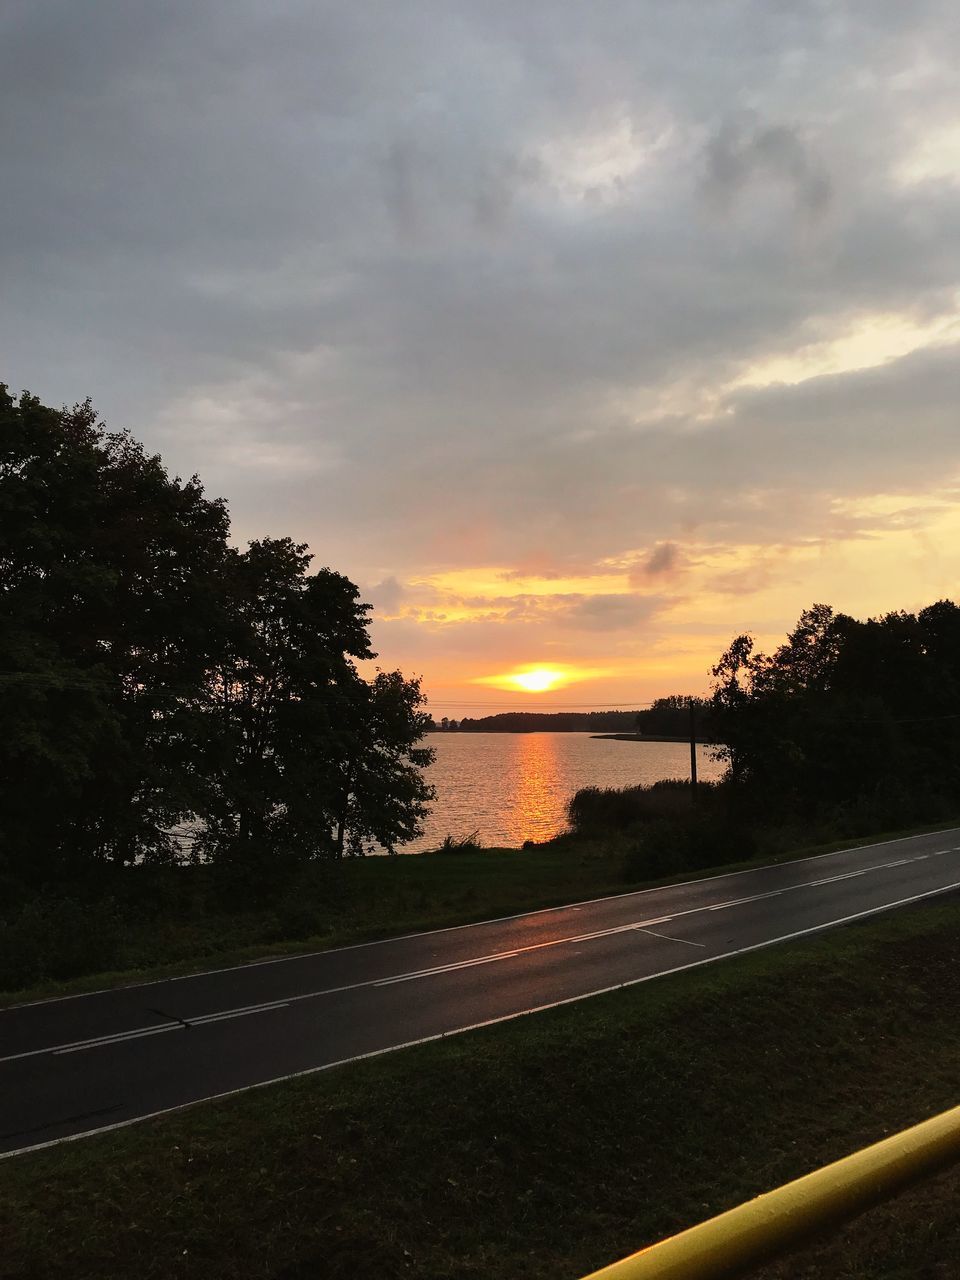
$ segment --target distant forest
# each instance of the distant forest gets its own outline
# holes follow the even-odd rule
[[[479,718],[465,718],[459,721],[444,718],[427,727],[433,731],[486,732],[526,732],[549,731],[554,732],[637,733],[644,736],[683,737],[689,732],[689,708],[692,701],[697,713],[698,733],[702,734],[706,727],[706,715],[709,704],[701,699],[678,695],[658,698],[647,709],[574,712],[507,712]]]

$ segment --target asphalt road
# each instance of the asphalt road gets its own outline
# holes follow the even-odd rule
[[[568,1002],[814,932],[960,887],[960,829],[956,829],[488,922],[37,1003],[0,1011],[0,1153],[9,1155],[129,1123],[179,1106]]]

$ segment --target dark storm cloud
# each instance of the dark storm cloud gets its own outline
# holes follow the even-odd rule
[[[727,121],[707,146],[706,190],[725,205],[748,193],[755,180],[771,179],[785,181],[790,187],[799,206],[811,216],[825,213],[833,190],[831,179],[811,158],[807,148],[795,130],[782,125],[769,126],[746,130]]]

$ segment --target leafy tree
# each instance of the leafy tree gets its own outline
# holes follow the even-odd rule
[[[396,673],[380,673],[370,685],[359,676],[355,661],[374,658],[367,630],[367,609],[351,581],[326,568],[310,575],[306,547],[286,538],[252,542],[246,552],[230,552],[225,575],[229,641],[223,658],[212,671],[199,706],[189,770],[193,778],[198,854],[252,868],[273,865],[277,859],[297,860],[359,852],[374,842],[392,850],[396,843],[416,836],[431,793],[419,770],[433,758],[430,750],[415,748],[426,727],[419,684]]]
[[[405,679],[399,671],[378,672],[369,689],[365,720],[342,760],[340,805],[336,813],[335,845],[338,856],[345,851],[361,855],[369,845],[378,845],[393,854],[398,844],[411,840],[422,833],[421,823],[434,792],[424,781],[421,770],[435,758],[433,750],[416,746],[426,729],[427,715],[422,709],[425,702],[418,679]]]
[[[159,461],[125,433],[106,433],[88,402],[63,411],[51,410],[26,393],[16,402],[0,384],[0,784],[3,865],[19,878],[39,878],[101,861],[125,863],[140,857],[173,857],[175,846],[166,833],[181,815],[181,803],[169,772],[167,746],[182,699],[201,686],[216,637],[214,591],[226,545],[227,514],[223,503],[207,500],[197,479],[170,478]]]
[[[0,385],[0,873],[10,885],[88,875],[97,867],[179,858],[191,832],[196,855],[252,866],[363,850],[375,842],[389,849],[417,834],[431,792],[420,771],[432,754],[415,746],[427,723],[420,686],[394,671],[364,681],[355,664],[372,658],[366,607],[352,582],[329,569],[308,573],[309,555],[289,539],[265,539],[239,551],[227,545],[228,515],[224,502],[207,500],[196,477],[183,483],[126,433],[107,433],[88,402],[57,412],[26,393],[16,401]]]
[[[960,802],[960,609],[944,600],[916,615],[898,612],[861,622],[819,604],[804,612],[785,643],[770,656],[756,652],[750,636],[738,636],[713,670],[716,684],[712,701],[715,731],[730,765],[730,783],[746,792],[752,809],[809,816],[869,802],[891,813],[891,821],[912,820]]]

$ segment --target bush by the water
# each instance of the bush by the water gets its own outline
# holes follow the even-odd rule
[[[479,830],[474,830],[471,834],[455,838],[450,832],[444,838],[442,842],[436,849],[427,851],[432,854],[469,854],[476,853],[482,850],[482,845],[479,834]]]
[[[636,826],[660,820],[681,818],[689,815],[692,802],[690,782],[672,779],[658,782],[650,786],[638,786],[618,789],[612,788],[586,787],[577,792],[568,804],[568,817],[573,830],[582,835],[603,832],[625,832]],[[717,785],[706,783],[698,787],[698,802],[708,803]]]
[[[619,789],[584,788],[569,803],[568,814],[573,831],[580,836],[598,835],[622,839],[626,848],[622,872],[628,881],[672,875],[688,870],[707,868],[752,857],[757,851],[757,836],[749,826],[731,815],[722,783],[701,783],[694,798],[689,781],[667,780],[650,785]]]

